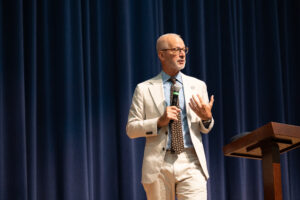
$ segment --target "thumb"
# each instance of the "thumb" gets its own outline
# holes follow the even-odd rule
[[[214,99],[214,95],[212,95],[210,100],[209,104],[211,108],[213,107]]]

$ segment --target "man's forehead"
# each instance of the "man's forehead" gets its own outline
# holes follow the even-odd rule
[[[167,40],[166,40],[169,46],[173,46],[175,47],[180,46],[184,46],[184,42],[183,41],[180,37],[172,36],[170,37],[168,37]]]

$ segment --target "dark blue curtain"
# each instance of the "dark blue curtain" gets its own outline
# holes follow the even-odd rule
[[[0,0],[0,200],[141,200],[146,199],[144,191],[140,182],[144,143],[144,139],[131,140],[127,137],[125,129],[131,98],[136,84],[156,75],[161,70],[155,50],[156,38],[164,33],[173,32],[181,35],[190,49],[186,68],[182,71],[207,82],[209,94],[215,94],[215,102],[213,112],[216,123],[212,132],[204,138],[210,174],[208,185],[209,200],[244,200],[263,199],[263,193],[261,161],[224,157],[221,147],[230,142],[231,137],[239,133],[255,129],[271,121],[300,125],[300,11],[300,1],[296,0],[185,0],[112,0]],[[281,156],[283,195],[285,200],[300,200],[300,151],[296,149]]]

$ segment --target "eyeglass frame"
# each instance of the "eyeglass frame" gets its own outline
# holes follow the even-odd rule
[[[189,48],[187,47],[184,48],[178,48],[164,49],[159,50],[162,51],[166,51],[170,50],[171,52],[176,53],[176,51],[179,55],[182,50],[186,55],[188,52]]]

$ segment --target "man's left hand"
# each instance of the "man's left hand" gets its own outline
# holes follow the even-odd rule
[[[212,114],[211,110],[213,106],[214,100],[214,96],[212,95],[209,103],[207,104],[203,101],[199,94],[198,94],[195,96],[194,94],[190,100],[189,104],[192,110],[203,120],[211,120],[212,118]]]

